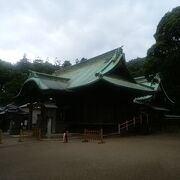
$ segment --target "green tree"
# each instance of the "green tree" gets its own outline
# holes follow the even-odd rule
[[[12,64],[5,62],[1,60],[0,61],[0,90],[3,90],[4,84],[12,78],[13,67]]]
[[[2,60],[0,60],[0,106],[6,105],[8,103],[12,102],[14,97],[17,95],[21,88],[25,80],[28,78],[29,74],[29,70],[31,70],[49,74],[51,74],[55,71],[61,68],[60,66],[51,64],[48,61],[44,62],[43,60],[39,59],[34,60],[32,64],[29,60],[29,58],[28,60],[25,53],[22,59],[21,59],[15,64],[14,65],[6,62]]]
[[[83,57],[82,59],[81,57],[80,63],[87,61],[87,59]]]
[[[5,105],[7,103],[9,98],[6,92],[6,84],[12,80],[14,72],[14,68],[13,65],[2,60],[0,60],[0,106]]]
[[[72,65],[70,61],[66,60],[65,60],[62,65],[63,68],[68,67]]]
[[[131,61],[127,62],[127,66],[130,72],[133,77],[143,76],[144,74],[144,69],[143,67],[145,62],[145,58],[139,58],[138,56],[138,58],[130,60]]]
[[[31,63],[27,57],[26,54],[24,54],[22,59],[21,59],[15,64],[15,68],[19,71],[23,72],[27,72],[29,68],[30,70],[32,65]]]
[[[75,60],[75,64],[79,64],[80,62],[78,58],[76,59]]]
[[[155,73],[160,72],[164,86],[171,98],[175,100],[177,104],[180,104],[180,71],[180,6],[175,8],[170,12],[166,13],[159,23],[157,27],[156,33],[154,35],[156,42],[148,51],[147,54],[147,60],[144,67],[146,75]]]

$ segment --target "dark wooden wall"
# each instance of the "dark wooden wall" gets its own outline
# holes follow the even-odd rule
[[[118,130],[118,123],[121,123],[132,118],[136,111],[133,101],[135,94],[127,89],[123,89],[112,86],[102,83],[96,84],[96,86],[86,87],[61,95],[57,96],[56,100],[58,107],[56,126],[56,131],[58,132],[66,130],[77,132],[82,132],[84,128],[89,128],[93,129],[102,128],[107,132],[113,132]]]

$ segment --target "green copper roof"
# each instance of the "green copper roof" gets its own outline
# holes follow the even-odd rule
[[[30,71],[30,78],[23,84],[28,84],[28,82],[33,82],[42,90],[54,89],[55,90],[62,90],[66,89],[66,88],[68,84],[69,79],[65,78],[62,78],[46,74],[42,73],[34,72],[35,71]]]
[[[54,73],[54,75],[58,77],[69,78],[69,84],[68,88],[74,88],[90,84],[96,82],[101,77],[112,69],[119,63],[121,63],[121,59],[123,56],[122,49],[120,48],[114,50],[101,55],[90,59],[84,62],[70,67],[64,70],[61,70]]]
[[[103,54],[90,59],[86,61],[69,67],[63,70],[56,71],[53,75],[49,75],[35,72],[31,72],[30,77],[25,83],[24,85],[29,84],[27,83],[32,82],[37,85],[39,89],[44,90],[49,90],[47,89],[56,90],[73,90],[74,88],[78,88],[89,85],[95,83],[99,81],[105,81],[121,88],[122,87],[149,92],[154,91],[154,88],[140,85],[133,80],[128,71],[125,64],[124,53],[122,52],[122,48],[118,48]]]
[[[158,74],[157,74],[152,81],[148,81],[145,77],[145,76],[138,77],[134,78],[136,82],[142,86],[149,88],[150,88],[156,91],[157,90],[158,90],[160,83],[160,78]]]
[[[116,77],[110,76],[104,76],[103,79],[110,83],[111,83],[120,87],[124,87],[136,90],[151,92],[153,91],[153,89],[146,87],[144,87],[139,84],[137,84],[123,80]]]

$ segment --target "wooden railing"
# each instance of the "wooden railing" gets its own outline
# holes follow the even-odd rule
[[[118,132],[120,135],[121,131],[122,130],[126,129],[124,130],[128,131],[130,127],[137,127],[135,126],[140,124],[141,126],[143,122],[143,114],[139,114],[141,115],[139,117],[135,117],[135,115],[132,120],[126,121],[125,122],[118,125]],[[146,114],[146,119],[148,123],[148,117]]]

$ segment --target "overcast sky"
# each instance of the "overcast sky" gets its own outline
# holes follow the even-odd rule
[[[126,60],[138,57],[145,57],[148,48],[155,42],[153,36],[156,30],[156,26],[164,14],[180,4],[180,0],[0,0],[0,59],[15,63],[17,60],[21,59],[24,53],[26,53],[28,58],[32,60],[39,57],[46,61],[47,57],[52,63],[56,57],[60,61],[67,60],[71,60],[73,63],[76,58],[89,58],[95,56],[123,45],[123,48],[126,55]]]

